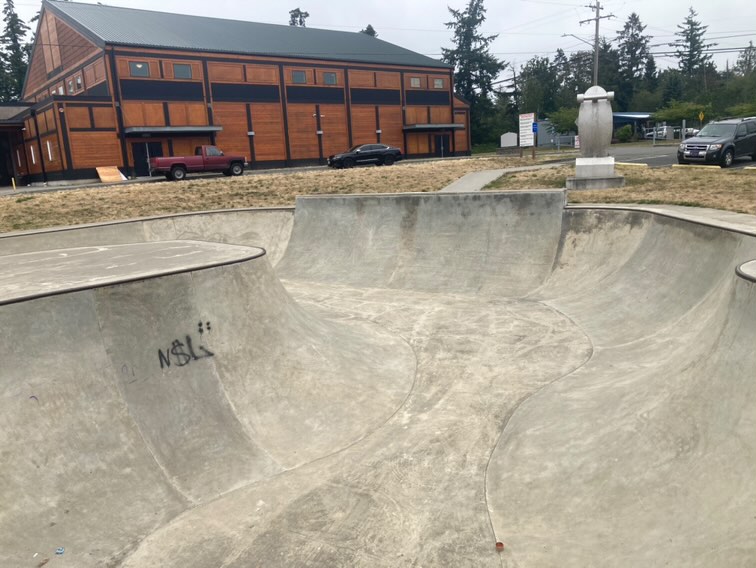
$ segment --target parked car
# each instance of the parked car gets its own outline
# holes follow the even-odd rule
[[[688,139],[679,145],[677,155],[678,163],[682,164],[695,163],[705,163],[718,164],[724,168],[729,167],[735,158],[744,157],[749,157],[756,162],[756,117],[748,117],[711,122],[704,126],[696,136]]]
[[[196,147],[194,156],[155,157],[150,159],[150,168],[151,174],[163,174],[169,179],[176,181],[184,180],[188,172],[221,172],[225,175],[236,176],[243,174],[246,157],[235,155],[225,155],[217,146],[204,145]]]
[[[328,166],[336,168],[350,168],[356,165],[361,164],[391,165],[403,158],[402,151],[398,148],[389,146],[382,144],[362,144],[354,147],[342,153],[332,155],[328,157]]]
[[[646,131],[645,136],[646,139],[666,139],[674,137],[674,132],[673,127],[669,126],[660,126],[655,129],[651,128]]]

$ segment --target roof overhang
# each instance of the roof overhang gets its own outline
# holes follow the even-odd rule
[[[428,132],[437,131],[460,130],[465,130],[465,124],[450,123],[444,124],[429,124],[419,124],[407,125],[402,128],[406,132]]]
[[[124,129],[125,136],[136,136],[163,135],[161,134],[174,135],[209,134],[219,132],[223,130],[222,126],[142,126],[138,127],[129,127]]]

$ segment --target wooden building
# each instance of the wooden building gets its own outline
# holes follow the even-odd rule
[[[469,155],[469,106],[454,93],[451,66],[364,34],[172,14],[99,5],[44,0],[23,92],[23,100],[32,106],[13,119],[24,124],[11,156],[16,175],[31,181],[94,178],[97,166],[118,166],[127,175],[146,175],[149,156],[188,154],[199,144],[215,143],[227,152],[244,155],[252,168],[275,167],[324,162],[328,156],[357,144],[379,142],[399,147],[409,157]]]

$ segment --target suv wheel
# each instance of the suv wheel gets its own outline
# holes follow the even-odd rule
[[[348,168],[352,168],[355,164],[354,160],[351,158],[345,158],[343,161],[343,168],[348,169]]]
[[[732,148],[726,150],[722,157],[721,164],[720,164],[722,168],[726,168],[731,166],[733,162],[733,158],[734,156]]]
[[[383,160],[383,163],[387,166],[389,166],[393,164],[394,163],[394,159],[393,155],[386,155]]]

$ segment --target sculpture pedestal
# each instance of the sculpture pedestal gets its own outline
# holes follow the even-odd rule
[[[598,189],[624,187],[625,183],[625,176],[619,176],[615,174],[615,161],[613,157],[576,158],[576,173],[575,177],[569,177],[566,181],[566,185],[567,189]]]

